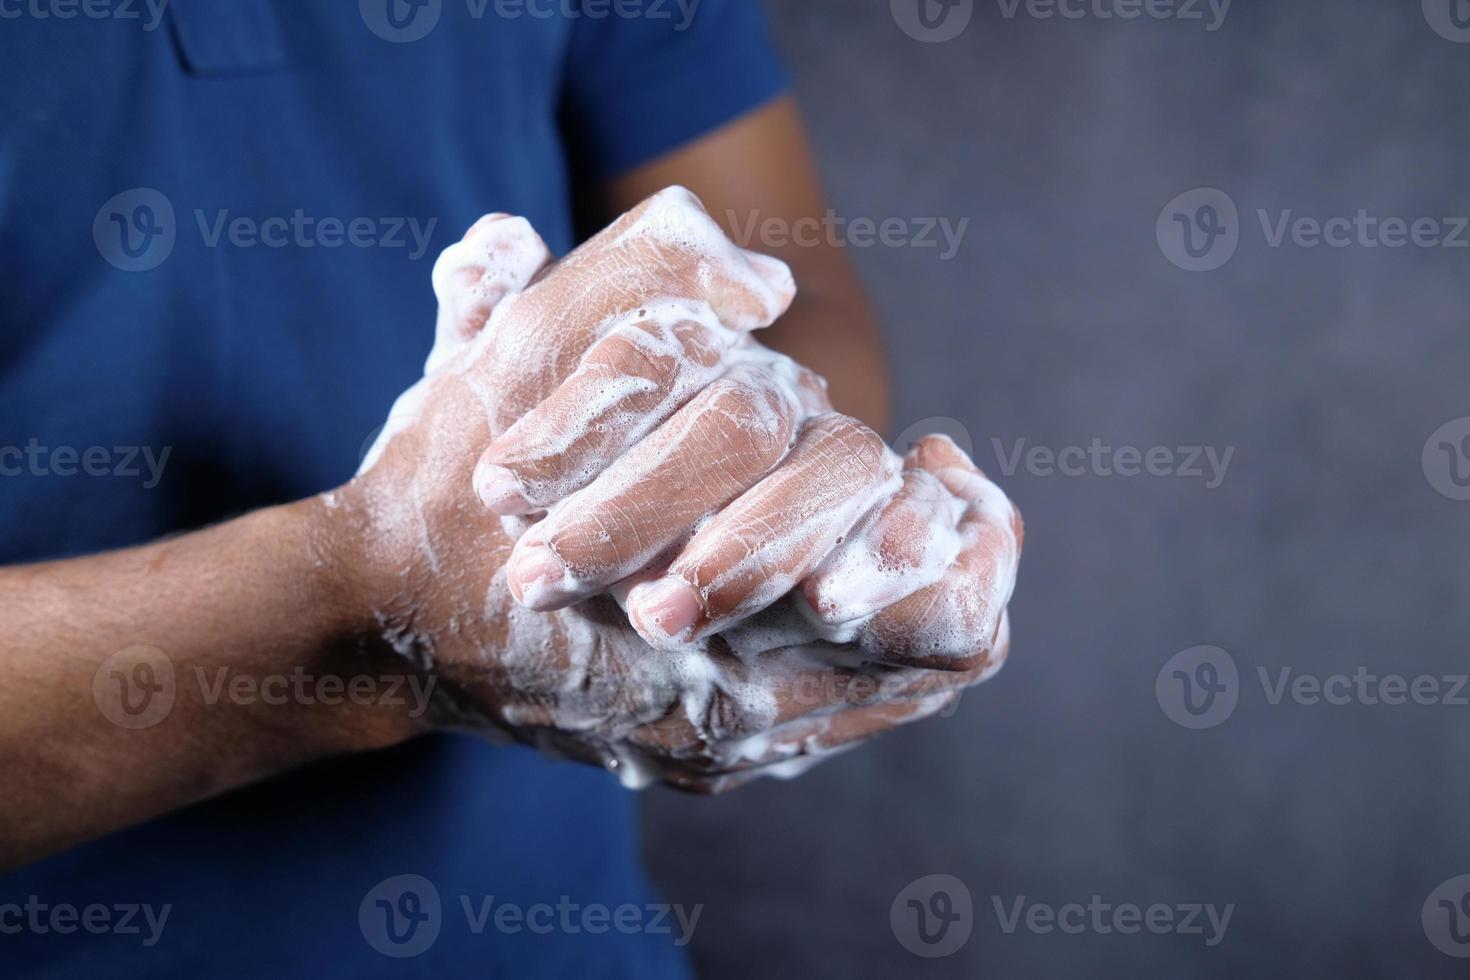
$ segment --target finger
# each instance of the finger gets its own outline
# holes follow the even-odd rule
[[[769,325],[788,308],[796,290],[789,269],[778,260],[757,256],[733,245],[690,192],[674,187],[647,200],[570,255],[514,300],[506,319],[508,329],[492,332],[482,365],[489,378],[486,385],[487,403],[493,406],[493,431],[501,433],[534,407],[575,371],[588,349],[611,330],[648,307],[683,303],[690,317],[710,326],[745,332]]]
[[[663,780],[676,788],[702,793],[726,792],[763,777],[790,779],[800,775],[818,763],[895,728],[951,710],[960,698],[961,688],[934,686],[933,690],[906,698],[835,709],[827,714],[798,717],[764,733],[715,748],[709,761],[675,763],[664,771]]]
[[[914,466],[904,472],[902,489],[885,505],[874,511],[801,585],[800,594],[811,614],[829,628],[864,619],[942,578],[961,548],[957,527],[966,506],[933,475]]]
[[[789,383],[767,372],[740,368],[710,385],[587,487],[570,497],[517,542],[507,567],[509,584],[517,600],[533,609],[546,610],[568,605],[638,571],[683,537],[705,515],[734,499],[774,467],[791,445],[801,409]]]
[[[432,280],[439,306],[435,342],[426,369],[427,374],[438,368],[482,330],[495,307],[508,295],[522,291],[552,259],[548,248],[526,219],[495,212],[481,218],[467,231],[462,240],[442,252],[433,269]]]
[[[713,680],[702,699],[681,699],[665,718],[640,726],[633,741],[654,753],[683,759],[708,769],[715,761],[708,753],[740,754],[743,743],[769,738],[771,733],[801,719],[821,719],[851,708],[912,703],[961,689],[973,679],[963,674],[840,663],[841,652],[819,647],[799,647],[767,651],[749,662],[726,653],[717,641],[706,653]]]
[[[958,688],[937,688],[931,691],[906,698],[844,708],[829,714],[796,719],[772,731],[754,753],[748,750],[744,760],[763,766],[791,757],[821,755],[868,739],[900,725],[938,713],[954,705],[960,693]]]
[[[782,260],[742,248],[732,242],[694,193],[677,184],[650,196],[588,242],[589,251],[630,256],[642,254],[651,266],[667,266],[667,271],[692,270],[697,290],[691,297],[707,300],[720,320],[732,329],[750,331],[769,325],[789,307],[796,289],[789,267]]]
[[[551,396],[524,416],[486,450],[476,469],[474,483],[479,499],[494,512],[506,515],[538,513],[583,488],[722,373],[743,366],[768,372],[790,389],[803,417],[831,409],[823,379],[747,336],[681,317],[681,308],[673,305],[662,313],[615,330],[591,349],[578,370]]]
[[[662,778],[688,780],[728,774],[787,760],[817,749],[829,750],[864,739],[889,727],[952,707],[962,690],[996,673],[1009,641],[1005,631],[995,644],[997,659],[968,672],[938,672],[919,669],[874,667],[849,663],[846,651],[823,647],[788,647],[745,658],[728,652],[718,637],[704,654],[713,669],[713,682],[702,700],[681,700],[665,717],[630,732],[631,745],[648,758],[659,759]]]
[[[873,431],[855,420],[833,413],[809,420],[784,463],[699,530],[662,580],[633,589],[628,598],[630,622],[655,647],[690,642],[761,610],[794,588],[837,545],[866,512],[900,487],[899,462]]]
[[[732,332],[687,318],[684,309],[674,304],[662,310],[648,307],[649,317],[616,329],[590,349],[579,368],[548,398],[525,415],[487,449],[475,471],[474,483],[478,496],[491,510],[501,514],[524,514],[542,510],[586,485],[627,449],[639,441],[724,370],[723,357],[732,344]]]
[[[952,492],[966,500],[967,506],[957,528],[961,550],[941,580],[880,611],[864,625],[859,643],[874,658],[944,670],[969,670],[990,660],[1015,581],[1024,534],[1021,516],[1002,492],[946,437],[932,436],[920,441],[910,455],[915,464],[936,476]]]

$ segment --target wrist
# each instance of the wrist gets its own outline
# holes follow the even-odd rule
[[[286,524],[280,533],[297,543],[286,583],[298,593],[293,603],[313,640],[306,672],[318,678],[333,678],[332,685],[342,693],[330,704],[324,703],[310,721],[328,754],[388,747],[425,732],[432,726],[421,695],[433,691],[432,680],[420,666],[395,652],[386,641],[377,597],[381,591],[363,543],[367,533],[354,513],[342,506],[339,494],[324,494],[265,513]]]

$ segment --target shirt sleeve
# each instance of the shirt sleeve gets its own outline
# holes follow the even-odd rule
[[[560,120],[579,171],[593,178],[613,177],[669,152],[776,97],[788,84],[770,43],[759,0],[577,0],[579,12],[568,47]]]

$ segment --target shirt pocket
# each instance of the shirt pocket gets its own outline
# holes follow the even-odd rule
[[[170,0],[167,10],[171,34],[184,69],[189,75],[208,76],[252,74],[275,71],[289,64],[277,0]]]

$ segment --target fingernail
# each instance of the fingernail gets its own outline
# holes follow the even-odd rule
[[[519,480],[512,470],[500,465],[483,462],[476,467],[473,481],[476,494],[486,508],[497,514],[508,516],[523,514],[536,509],[526,496]]]
[[[698,596],[693,589],[677,577],[669,576],[652,583],[636,587],[630,594],[630,620],[641,635],[652,643],[682,640],[695,624],[702,611]]]
[[[553,586],[563,585],[568,571],[564,563],[545,545],[534,544],[528,546],[524,544],[517,548],[507,567],[507,584],[516,600],[529,608],[540,610],[546,606],[547,594]]]

